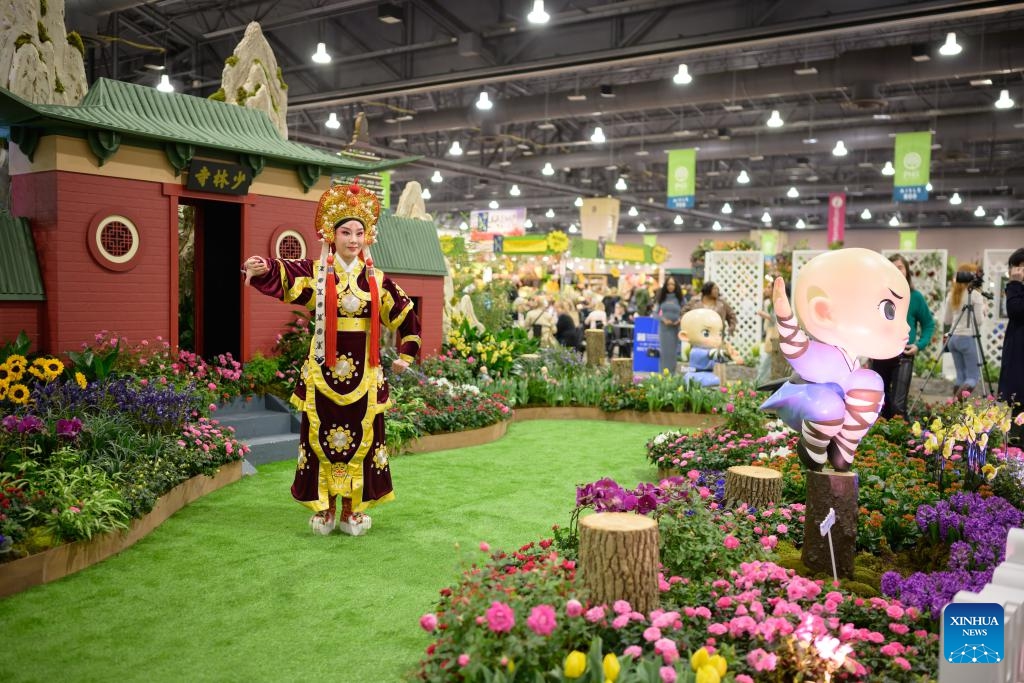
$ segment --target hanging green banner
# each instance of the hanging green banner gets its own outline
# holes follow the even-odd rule
[[[931,140],[932,136],[930,132],[897,133],[895,140],[894,164],[895,168],[893,197],[896,202],[911,201],[926,201],[928,197],[927,184],[929,183]]]
[[[667,206],[672,209],[694,208],[695,199],[695,171],[696,149],[682,149],[668,151],[667,190]]]
[[[778,230],[760,230],[761,246],[761,250],[764,255],[773,256],[778,253],[778,248],[780,235]]]
[[[652,247],[657,244],[657,235],[653,235],[645,234],[642,239],[644,245],[647,246]]]
[[[917,242],[918,230],[911,230],[909,231],[899,231],[899,250],[902,251],[917,250]]]
[[[382,195],[381,200],[382,208],[389,209],[391,208],[391,179],[392,171],[383,171],[379,173],[381,177]]]

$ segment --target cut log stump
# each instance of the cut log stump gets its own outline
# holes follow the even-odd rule
[[[580,534],[579,565],[580,577],[593,602],[611,605],[617,600],[627,600],[635,611],[647,614],[659,606],[658,576],[659,556],[659,538],[657,522],[650,518],[630,513],[596,513],[580,520],[579,527]]]
[[[632,384],[633,378],[633,358],[613,358],[611,362],[613,381],[620,386],[628,386]]]
[[[727,469],[725,480],[725,498],[727,503],[737,505],[741,503],[746,503],[750,506],[761,509],[779,502],[782,496],[782,477],[781,472],[770,468],[755,466],[734,466]]]
[[[814,571],[832,574],[832,564],[828,538],[821,535],[819,526],[831,510],[835,509],[835,522],[831,530],[837,573],[839,577],[847,578],[853,575],[859,513],[858,505],[859,483],[858,475],[854,472],[843,472],[826,471],[822,472],[807,472],[807,499],[805,532],[801,558],[806,567]]]
[[[602,367],[606,361],[605,332],[603,329],[587,329],[584,331],[586,344],[586,366]]]

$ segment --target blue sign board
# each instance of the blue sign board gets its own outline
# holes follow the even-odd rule
[[[694,195],[683,195],[679,196],[669,196],[667,199],[667,207],[671,209],[689,209],[694,207]]]
[[[660,353],[660,346],[658,330],[658,319],[651,317],[637,317],[634,321],[633,372],[652,372],[656,373],[660,371],[659,357]]]
[[[894,187],[893,196],[894,201],[899,202],[927,201],[929,197],[928,190],[924,184],[919,186],[904,186]]]

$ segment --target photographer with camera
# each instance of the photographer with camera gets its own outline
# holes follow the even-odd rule
[[[960,265],[955,275],[953,285],[947,297],[944,308],[944,324],[948,327],[959,313],[956,324],[946,334],[946,345],[953,357],[956,373],[956,378],[953,393],[954,398],[961,398],[973,392],[980,381],[982,369],[979,357],[980,332],[978,326],[987,313],[984,298],[991,298],[991,294],[985,292],[982,288],[984,282],[982,273],[976,264],[966,263]],[[973,297],[974,292],[981,296]]]
[[[1002,358],[998,392],[999,398],[1011,404],[1015,416],[1021,413],[1024,402],[1024,248],[1019,248],[1011,254],[1008,264],[1008,282],[1004,293],[1008,320],[1002,350]],[[1015,426],[1011,433],[1011,440],[1020,446],[1021,432],[1020,426]]]

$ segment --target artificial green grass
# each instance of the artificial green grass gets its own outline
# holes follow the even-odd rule
[[[481,559],[480,540],[508,550],[549,535],[552,523],[567,524],[575,501],[575,485],[608,476],[629,487],[657,476],[645,459],[644,443],[665,427],[589,421],[537,421],[511,424],[505,438],[480,447],[394,458],[392,465],[397,501],[372,509],[373,529],[364,537],[314,537],[307,527],[308,512],[288,495],[294,461],[275,463],[186,507],[130,549],[80,573],[0,601],[0,681],[307,681],[313,679],[367,683],[399,681],[414,668],[430,637],[418,628],[418,617],[433,607],[439,589],[454,582],[460,563]]]

